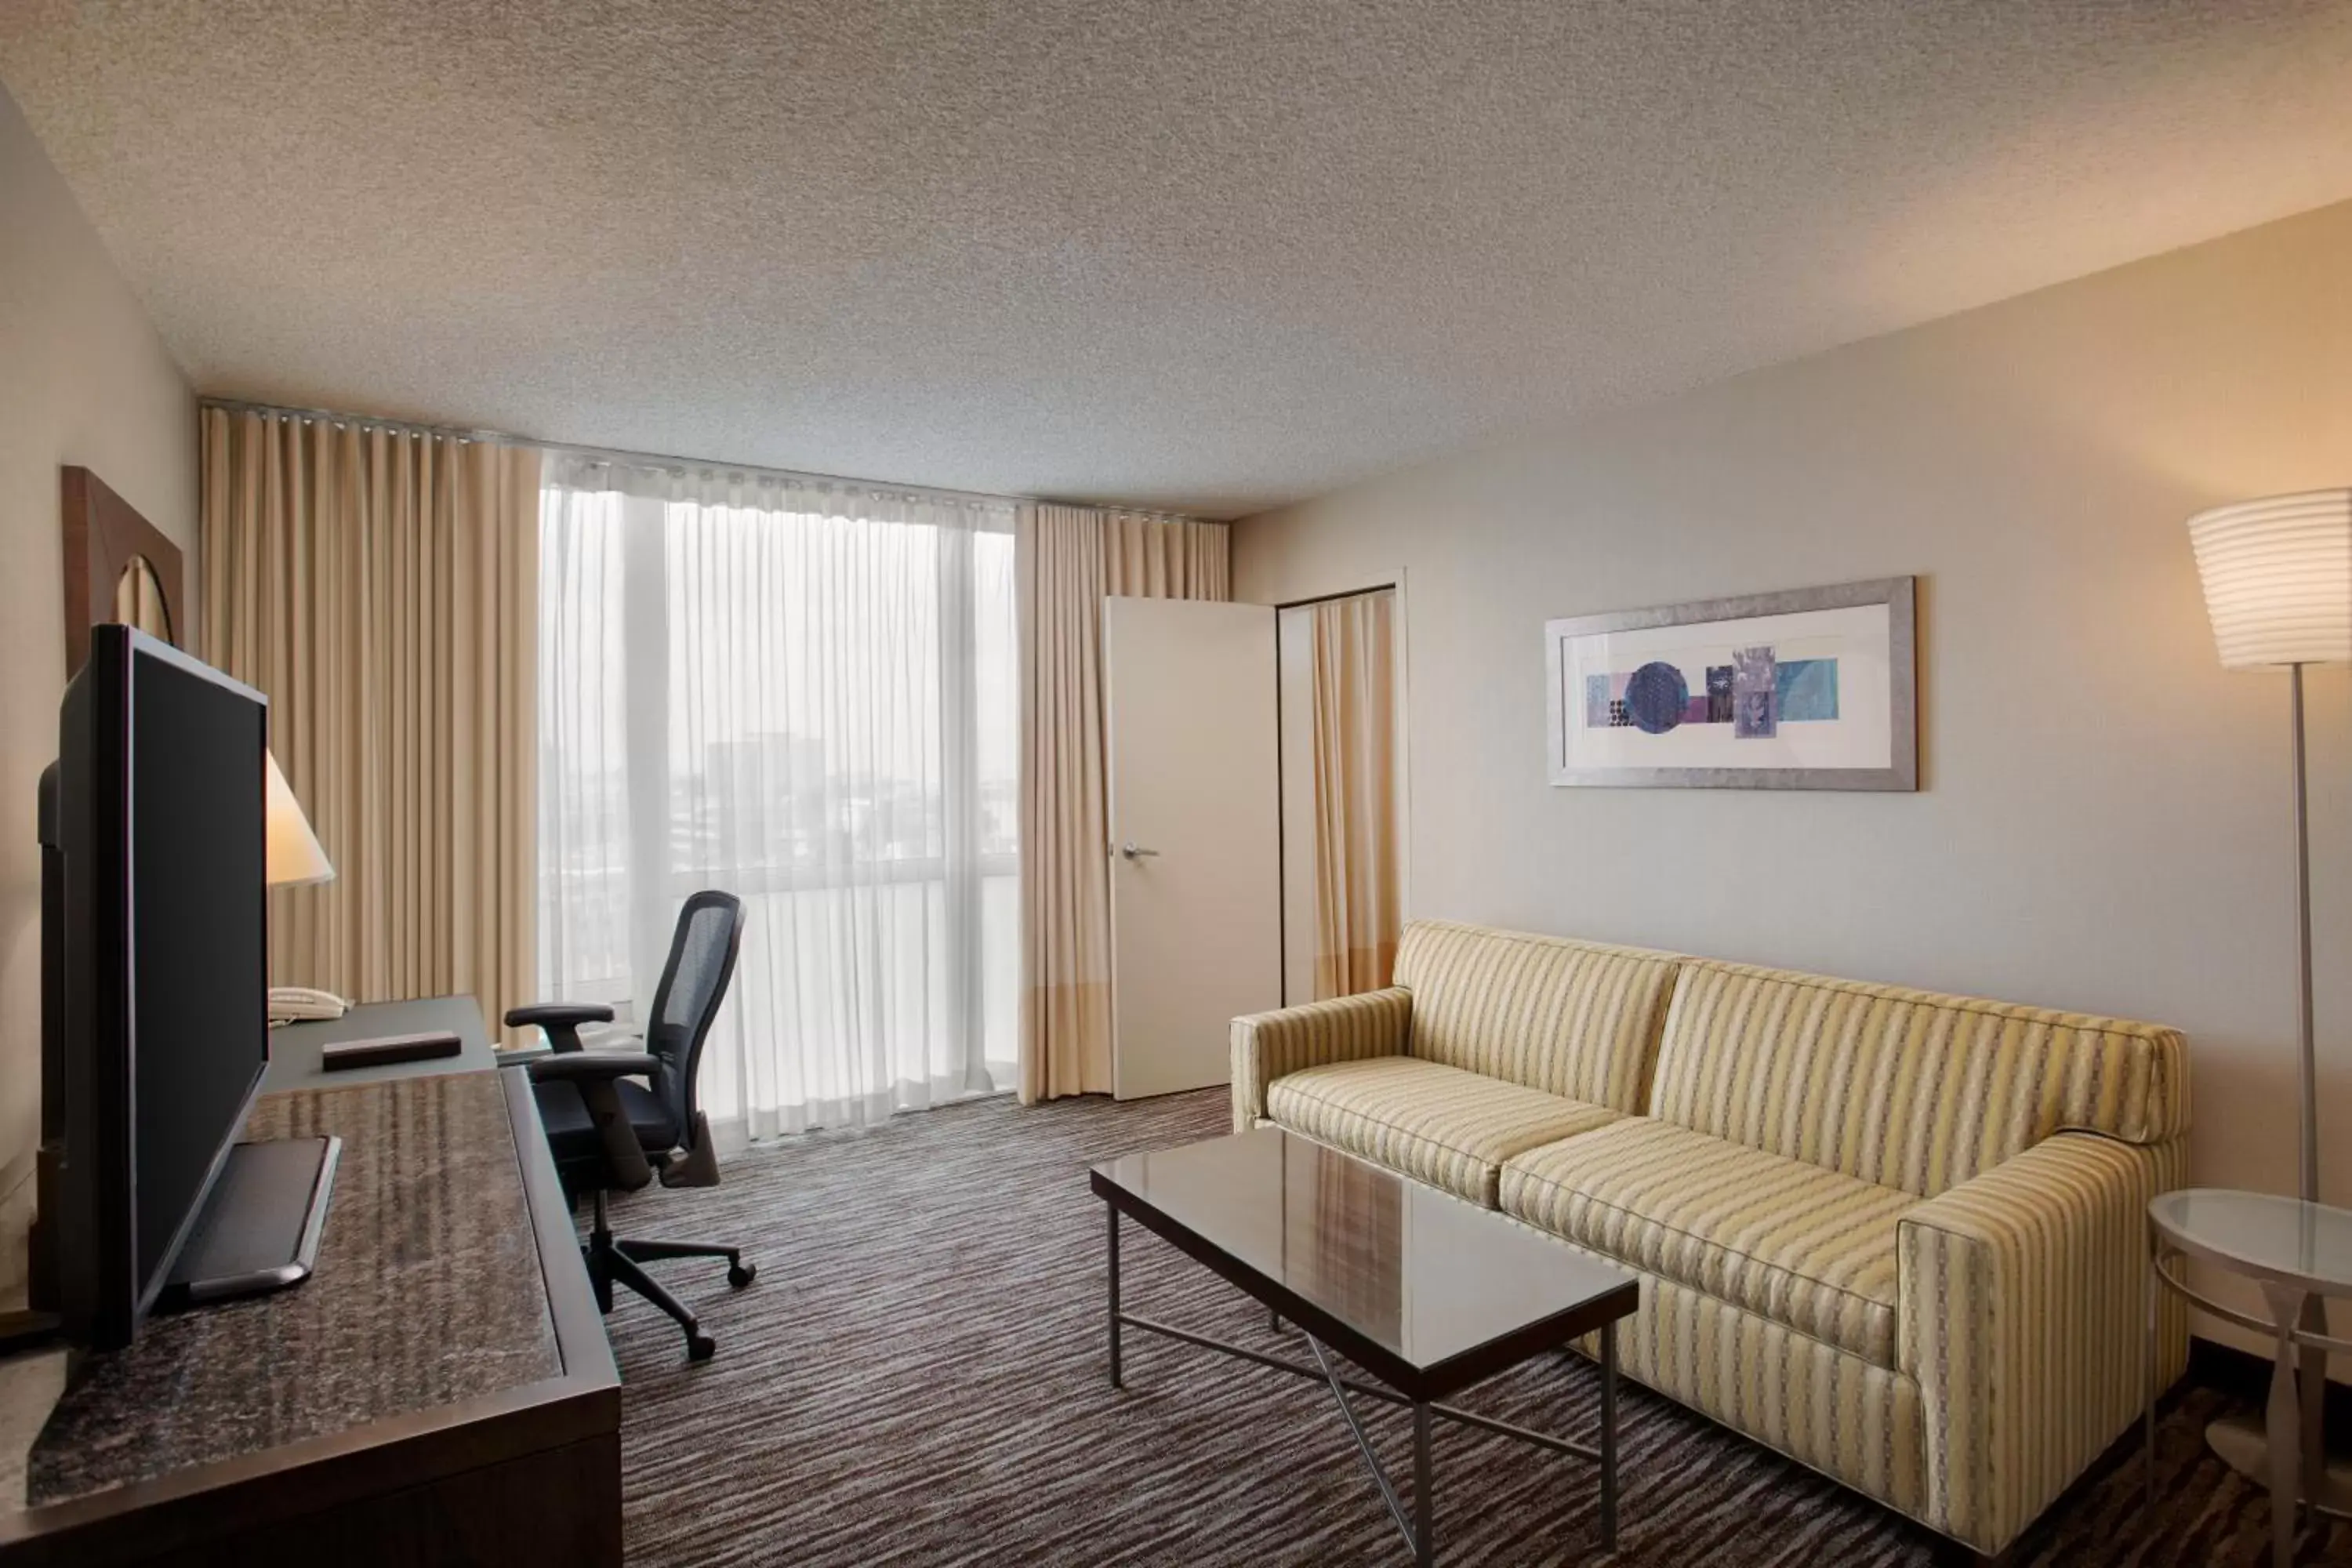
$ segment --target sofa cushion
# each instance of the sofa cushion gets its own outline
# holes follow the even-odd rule
[[[1442,921],[1415,921],[1406,928],[1400,945],[1393,983],[1412,992],[1410,1054],[1444,1065],[1632,1114],[1645,1110],[1655,1048],[1679,960],[1671,954]]]
[[[1913,1195],[1654,1120],[1636,1117],[1511,1157],[1501,1174],[1498,1200],[1504,1212],[1667,1279],[1706,1292],[1884,1367],[1895,1366],[1897,1219],[1920,1201]]]
[[[1270,1116],[1278,1124],[1490,1207],[1496,1205],[1498,1169],[1512,1155],[1612,1121],[1617,1112],[1406,1056],[1370,1058],[1305,1069],[1274,1080],[1266,1095]]]
[[[1690,960],[1682,966],[1658,1053],[1651,1115],[1692,1129],[1921,1196],[1935,1196],[2067,1128],[2092,1131],[2129,1142],[2160,1142],[2188,1130],[2188,1077],[2182,1037],[2158,1026],[1739,965]]]

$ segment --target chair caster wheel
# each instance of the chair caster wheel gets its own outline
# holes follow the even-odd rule
[[[698,1363],[709,1361],[715,1352],[716,1346],[714,1339],[698,1332],[689,1332],[688,1336],[688,1353],[690,1362]]]
[[[744,1289],[753,1282],[757,1276],[756,1265],[739,1263],[730,1264],[728,1273],[728,1281],[730,1287],[736,1289]]]

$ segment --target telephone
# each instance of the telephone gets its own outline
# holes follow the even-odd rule
[[[273,1022],[332,1020],[341,1017],[351,1005],[347,1001],[327,991],[298,986],[271,987],[268,994],[268,1017]]]

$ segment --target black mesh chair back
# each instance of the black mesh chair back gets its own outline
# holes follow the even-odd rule
[[[686,1332],[689,1360],[706,1360],[716,1347],[696,1315],[651,1277],[645,1265],[667,1259],[722,1258],[730,1289],[742,1289],[756,1279],[756,1269],[730,1244],[615,1236],[610,1226],[607,1194],[639,1191],[657,1173],[665,1187],[713,1187],[720,1179],[709,1129],[698,1112],[696,1079],[702,1048],[732,977],[744,919],[740,900],[724,892],[706,889],[685,900],[644,1034],[643,1051],[583,1049],[581,1026],[614,1021],[614,1008],[601,1003],[536,1003],[507,1012],[509,1026],[539,1026],[548,1037],[551,1054],[529,1064],[539,1113],[567,1196],[593,1195],[593,1221],[581,1249],[599,1308],[610,1312],[614,1284],[628,1287],[676,1321]]]
[[[707,1037],[730,984],[738,956],[743,921],[741,900],[723,891],[703,890],[689,897],[681,909],[667,963],[653,1001],[645,1043],[647,1053],[662,1059],[666,1068],[656,1087],[684,1141],[693,1141],[698,1132],[696,1083],[699,1058]]]

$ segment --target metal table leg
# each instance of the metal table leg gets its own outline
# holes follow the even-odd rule
[[[1433,1535],[1434,1500],[1431,1447],[1431,1405],[1423,1400],[1413,1405],[1413,1441],[1415,1524],[1413,1545],[1417,1568],[1430,1568],[1434,1562]]]
[[[1409,1514],[1347,1397],[1347,1383],[1338,1375],[1319,1342],[1309,1332],[1304,1336],[1319,1372],[1332,1392],[1339,1411],[1358,1448],[1359,1454],[1402,1538],[1414,1552],[1418,1568],[1426,1568],[1432,1561],[1432,1521],[1427,1504],[1429,1467],[1428,1420],[1432,1406],[1416,1402],[1415,1448],[1416,1482],[1420,1486],[1415,1514]]]
[[[2156,1364],[2159,1343],[2158,1319],[2161,1287],[2155,1259],[2151,1255],[2145,1280],[2146,1306],[2146,1335],[2142,1363],[2144,1406],[2144,1470],[2146,1510],[2152,1518],[2156,1504],[2156,1404],[2158,1377]]]
[[[2293,1334],[2305,1309],[2305,1292],[2292,1287],[2267,1283],[2263,1288],[2276,1326],[2277,1342],[2266,1420],[2272,1506],[2273,1513],[2273,1568],[2292,1568],[2299,1514],[2302,1419],[2296,1373],[2299,1356]]]
[[[1602,1550],[1608,1553],[1616,1551],[1617,1518],[1616,1436],[1617,1326],[1612,1321],[1599,1330],[1601,1352],[1601,1495]]]
[[[1115,1388],[1122,1387],[1119,1218],[1117,1206],[1107,1203],[1108,1222],[1108,1367],[1111,1385]]]
[[[1314,1363],[1306,1365],[1123,1310],[1120,1290],[1118,1210],[1107,1201],[1108,1325],[1111,1383],[1121,1387],[1121,1331],[1128,1326],[1326,1384],[1395,1529],[1420,1568],[1431,1568],[1435,1559],[1435,1514],[1432,1433],[1433,1420],[1441,1418],[1505,1436],[1555,1452],[1597,1463],[1601,1468],[1601,1532],[1603,1548],[1614,1552],[1617,1535],[1616,1415],[1618,1366],[1615,1322],[1599,1331],[1602,1379],[1601,1431],[1597,1447],[1548,1435],[1441,1403],[1415,1399],[1401,1391],[1341,1376],[1314,1332],[1293,1321]],[[1408,1509],[1357,1415],[1349,1394],[1412,1408],[1413,1415],[1413,1508]],[[1284,1325],[1278,1310],[1268,1310],[1277,1331]]]
[[[2301,1436],[2301,1491],[2307,1500],[2305,1518],[2316,1528],[2323,1518],[2317,1507],[2326,1489],[2329,1471],[2325,1439],[2325,1397],[2328,1352],[2317,1345],[2305,1344],[2300,1351]],[[2303,1330],[2326,1337],[2328,1329],[2324,1298],[2306,1296],[2298,1322]]]

